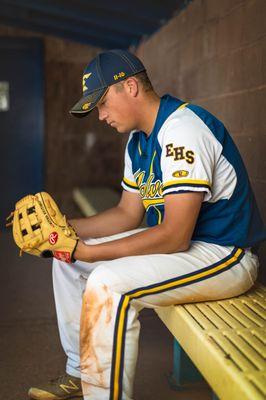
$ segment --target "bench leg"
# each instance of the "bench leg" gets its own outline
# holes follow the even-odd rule
[[[186,384],[198,382],[204,379],[180,345],[176,339],[174,339],[174,354],[173,367],[173,371],[168,378],[171,388],[178,390],[183,389]]]

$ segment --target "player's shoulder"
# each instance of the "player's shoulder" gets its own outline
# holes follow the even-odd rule
[[[212,135],[212,133],[208,127],[202,119],[190,109],[189,104],[183,108],[180,108],[176,110],[167,118],[162,126],[158,135],[158,140],[159,142],[172,137],[186,138],[187,140],[191,139],[192,140],[199,139],[199,137]]]
[[[218,141],[219,131],[223,130],[224,128],[223,124],[212,114],[207,110],[200,106],[186,102],[184,105],[178,108],[173,112],[171,113],[162,126],[158,135],[158,141],[161,142],[168,138],[182,138],[188,141],[198,141],[204,139],[215,142]]]
[[[196,126],[209,127],[210,124],[215,117],[207,110],[197,105],[190,103],[185,103],[178,108],[169,115],[162,127],[163,129],[168,129],[174,126],[175,128],[182,127],[187,125]]]

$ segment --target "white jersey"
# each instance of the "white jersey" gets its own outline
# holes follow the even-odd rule
[[[140,193],[147,215],[147,224],[151,226],[162,223],[164,213],[164,197],[169,194],[196,191],[200,191],[205,193],[203,202],[192,239],[228,246],[250,247],[265,239],[266,235],[243,161],[231,137],[222,123],[209,112],[198,106],[186,103],[167,95],[162,97],[160,107],[153,131],[148,138],[144,132],[134,132],[130,134],[125,154],[125,170],[122,185],[125,190]]]

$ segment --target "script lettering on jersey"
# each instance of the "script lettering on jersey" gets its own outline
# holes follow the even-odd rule
[[[191,164],[193,163],[195,159],[195,155],[193,151],[191,150],[186,150],[184,146],[174,147],[173,143],[171,143],[166,145],[166,157],[174,157],[174,160],[177,161],[182,160],[186,160],[187,163]]]
[[[146,182],[144,182],[145,176],[145,171],[137,171],[135,174],[135,178],[140,191],[140,194],[143,199],[145,199],[162,198],[162,190],[163,186],[161,181],[159,180],[153,181],[154,177],[154,173],[150,174]]]

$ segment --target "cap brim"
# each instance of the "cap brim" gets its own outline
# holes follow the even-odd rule
[[[73,115],[77,117],[83,117],[87,115],[89,113],[96,107],[98,103],[103,97],[106,93],[108,89],[108,87],[106,88],[102,88],[95,91],[91,93],[86,96],[83,96],[72,108],[69,112]]]

